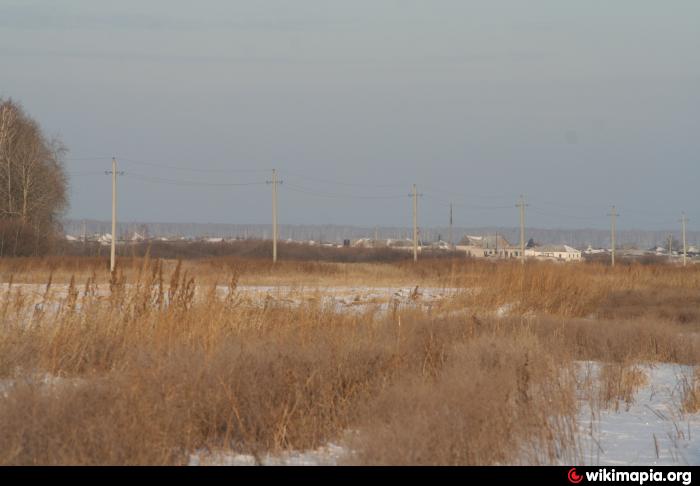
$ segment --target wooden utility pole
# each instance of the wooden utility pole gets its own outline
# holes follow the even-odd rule
[[[611,216],[611,266],[615,266],[616,242],[616,217],[620,216],[616,211],[614,204],[611,211],[612,212],[608,215]]]
[[[451,201],[450,203],[449,225],[449,233],[448,237],[449,239],[448,244],[449,242],[449,248],[452,249],[453,247],[453,205]]]
[[[520,211],[520,255],[521,263],[524,264],[525,262],[525,208],[526,206],[523,195],[520,195],[520,199],[516,207],[518,207]]]
[[[668,239],[669,257],[669,262],[673,261],[672,260],[672,244],[673,238],[672,234],[669,234]]]
[[[273,250],[273,263],[277,263],[277,246],[278,234],[277,211],[277,185],[278,183],[276,169],[272,169],[272,180],[267,182],[272,184],[272,228]]]
[[[106,174],[111,174],[112,178],[112,227],[110,259],[110,271],[114,273],[116,266],[116,242],[117,236],[116,234],[117,228],[117,175],[123,175],[123,172],[118,172],[116,158],[112,157],[112,171],[105,171]]]
[[[688,219],[683,211],[681,220],[682,226],[683,253],[683,266],[686,266],[687,262],[687,249],[686,228],[688,220]]]
[[[418,238],[417,215],[417,191],[416,184],[413,184],[412,192],[413,200],[413,252],[414,262],[416,262],[418,257]]]

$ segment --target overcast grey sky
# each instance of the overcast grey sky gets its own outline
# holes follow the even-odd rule
[[[88,159],[116,155],[127,173],[120,181],[120,215],[123,220],[260,223],[270,220],[270,190],[266,185],[234,186],[179,185],[162,182],[189,181],[210,183],[265,182],[269,173],[243,171],[279,168],[284,184],[280,189],[280,222],[407,225],[411,224],[410,186],[419,183],[421,225],[445,225],[448,215],[445,201],[455,201],[455,225],[517,225],[516,198],[523,192],[530,203],[528,223],[542,227],[606,227],[610,203],[619,206],[621,228],[673,228],[683,209],[699,226],[698,187],[700,180],[700,2],[644,0],[480,0],[317,0],[191,1],[0,0],[0,96],[19,100],[50,134],[59,134],[71,151],[67,165],[72,177],[70,217],[109,219],[109,177],[92,174],[109,168],[109,159]],[[199,171],[172,169],[135,162],[142,161]]]

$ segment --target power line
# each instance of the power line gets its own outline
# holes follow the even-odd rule
[[[196,168],[172,165],[167,163],[148,160],[120,157],[120,163],[155,167],[188,172],[209,173],[265,173],[269,171],[266,169],[247,169],[227,168],[223,169],[203,168]],[[110,157],[95,156],[97,157],[91,157],[69,158],[65,160],[69,161],[94,161],[112,159]]]
[[[359,194],[352,192],[339,192],[332,190],[325,190],[292,183],[285,184],[284,188],[288,191],[315,197],[335,199],[380,200],[401,199],[406,195],[385,193],[379,189],[401,187],[400,184],[381,184],[349,182],[306,175],[296,171],[282,170],[286,175],[292,178],[339,186],[377,189],[375,194]],[[266,181],[222,182],[218,181],[163,177],[139,173],[127,172],[132,180],[154,184],[199,187],[242,187],[264,185]],[[535,199],[535,207],[530,210],[535,214],[548,217],[586,221],[600,221],[602,216],[590,216],[570,214],[567,208],[599,208],[592,205],[540,200]],[[268,169],[215,169],[184,167],[149,160],[130,158],[120,158],[120,163],[154,167],[179,171],[214,174],[255,173],[265,173]],[[441,190],[436,190],[432,193],[460,195],[456,199],[464,202],[449,201],[430,193],[425,195],[428,200],[450,208],[450,215],[453,207],[476,211],[491,211],[511,209],[513,205],[483,205],[466,202],[465,194]],[[647,218],[650,214],[654,217],[654,212],[631,208],[627,211],[634,213],[627,219],[633,221],[637,219],[645,225],[671,225],[677,222],[670,219],[651,222]],[[70,177],[100,176],[103,171],[79,170],[67,172]],[[67,159],[74,161],[87,160],[100,161],[114,158],[103,156],[78,157]],[[503,199],[496,195],[482,196],[469,192],[467,196],[480,199]],[[550,211],[547,206],[561,208],[562,211]],[[616,215],[614,208],[611,216],[614,224]],[[616,228],[612,227],[614,237]],[[521,199],[520,204],[525,204]]]
[[[570,219],[587,220],[592,221],[597,220],[601,220],[603,216],[581,216],[566,214],[558,213],[554,213],[546,211],[541,211],[536,207],[529,210],[537,214],[546,216],[562,218]]]
[[[90,176],[99,175],[103,175],[105,171],[85,171],[79,172],[81,171],[77,172],[67,172],[67,176],[68,175],[72,177]]]
[[[198,168],[176,166],[159,162],[154,162],[146,160],[133,159],[129,158],[121,158],[120,160],[126,161],[128,163],[146,166],[150,166],[182,171],[206,173],[267,173],[269,169],[236,169],[232,168],[222,169]]]
[[[505,206],[486,206],[470,204],[456,203],[452,203],[448,201],[432,195],[428,194],[424,194],[424,197],[431,199],[440,203],[444,206],[449,207],[451,203],[453,206],[465,208],[469,209],[484,210],[490,210],[511,209],[513,205]]]
[[[404,195],[361,195],[342,193],[321,192],[313,189],[287,182],[284,186],[285,189],[290,191],[314,196],[327,198],[348,199],[395,199],[404,198]]]
[[[182,186],[192,186],[215,187],[228,187],[245,186],[264,185],[265,181],[257,181],[234,183],[224,182],[226,183],[218,182],[198,181],[163,178],[130,172],[125,173],[135,180],[158,184],[164,184]]]
[[[606,206],[602,204],[598,205],[594,204],[573,204],[565,202],[554,201],[548,200],[541,200],[537,198],[529,199],[529,200],[539,205],[555,207],[583,208],[598,212],[606,209]]]
[[[350,187],[363,187],[386,188],[404,187],[402,184],[382,184],[360,183],[352,183],[335,180],[320,178],[304,175],[297,172],[286,170],[277,171],[284,174],[285,174],[289,177],[318,182],[335,185]]]
[[[444,194],[450,196],[454,196],[455,198],[464,200],[465,192],[471,196],[481,199],[488,199],[506,201],[511,197],[507,194],[478,194],[467,190],[458,192],[446,190],[429,185],[421,185],[434,193]],[[507,207],[512,208],[512,205]]]

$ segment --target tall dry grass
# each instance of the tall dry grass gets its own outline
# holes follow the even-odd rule
[[[381,266],[412,282],[456,282],[468,290],[436,311],[405,308],[387,312],[344,313],[311,301],[289,308],[272,299],[253,306],[236,290],[245,273],[260,270],[259,263],[199,262],[195,264],[141,260],[107,279],[90,266],[70,282],[63,298],[51,298],[51,279],[38,303],[19,288],[4,294],[0,309],[0,464],[183,464],[195,450],[224,448],[259,456],[270,451],[313,448],[353,431],[351,463],[378,464],[470,464],[553,463],[576,455],[576,359],[610,362],[665,361],[699,364],[700,348],[694,331],[695,317],[672,312],[664,301],[646,301],[641,297],[659,290],[690,297],[699,286],[698,272],[632,266],[628,268],[536,264],[524,266],[467,261],[443,261],[414,266],[402,263]],[[632,316],[624,307],[610,302],[629,291],[646,310]],[[510,317],[497,317],[492,310],[513,303]],[[215,292],[214,282],[229,282],[225,298]],[[318,273],[316,266],[291,268],[284,271]],[[628,386],[608,390],[611,397],[623,395]],[[108,292],[99,292],[99,284],[108,285]],[[368,270],[350,268],[359,275]]]
[[[675,304],[695,295],[700,286],[700,265],[693,265],[686,268],[664,264],[651,265],[634,263],[614,267],[601,263],[560,264],[552,262],[529,261],[523,266],[517,261],[494,261],[464,258],[424,258],[415,263],[409,260],[360,262],[351,263],[302,259],[279,260],[275,265],[267,258],[230,256],[182,259],[180,265],[202,284],[226,282],[235,273],[241,285],[312,285],[321,287],[341,285],[382,286],[422,286],[479,289],[478,305],[493,307],[522,301],[522,310],[540,310],[550,313],[564,313],[568,315],[583,315],[607,297],[609,309],[639,298],[639,291],[647,292],[633,306],[637,309],[643,308],[649,296],[667,302],[669,297],[677,296]],[[7,282],[11,277],[16,282],[46,283],[48,273],[56,283],[68,283],[72,277],[81,282],[93,275],[103,284],[110,281],[108,257],[64,257],[50,256],[41,258],[0,258],[0,282]],[[129,281],[134,282],[149,255],[119,258],[116,265]],[[178,263],[178,259],[161,259],[165,273],[173,272]]]

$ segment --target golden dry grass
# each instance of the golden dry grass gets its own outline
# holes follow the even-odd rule
[[[700,374],[699,372],[700,368],[695,367],[691,375],[689,376],[685,376],[682,382],[682,391],[683,395],[682,402],[682,411],[689,413],[696,413],[700,411]]]
[[[648,266],[612,268],[596,265],[519,264],[445,260],[422,263],[354,264],[291,262],[273,268],[256,260],[223,259],[181,263],[135,260],[110,277],[92,261],[58,262],[34,261],[19,269],[16,261],[0,260],[0,271],[15,281],[48,280],[47,264],[53,270],[52,281],[72,282],[62,298],[36,302],[23,296],[21,289],[3,294],[0,315],[0,464],[183,464],[195,450],[223,448],[259,455],[271,451],[315,448],[354,430],[350,462],[373,464],[466,464],[549,463],[575,452],[576,381],[574,363],[577,359],[608,362],[605,398],[627,400],[640,381],[627,365],[642,361],[670,361],[694,365],[700,363],[696,316],[652,296],[664,291],[687,303],[700,289],[700,271]],[[400,284],[458,286],[466,290],[437,309],[401,308],[388,312],[345,313],[312,301],[289,307],[272,300],[250,306],[235,288],[241,282],[262,277],[291,282],[369,282],[373,275]],[[228,282],[231,291],[224,298],[214,291],[214,283]],[[493,311],[510,304],[510,315],[498,317]],[[110,286],[104,295],[97,291],[99,284]]]

